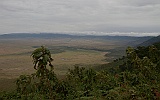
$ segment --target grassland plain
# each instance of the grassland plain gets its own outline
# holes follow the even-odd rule
[[[0,89],[1,91],[5,90],[9,90],[15,87],[14,82],[17,77],[22,74],[30,74],[34,72],[33,67],[32,59],[30,56],[33,50],[38,47],[42,45],[43,45],[48,48],[49,48],[52,53],[52,57],[54,58],[53,64],[55,69],[55,73],[57,74],[59,78],[63,78],[67,72],[69,68],[73,68],[74,65],[76,65],[88,67],[92,67],[95,65],[103,64],[105,63],[109,63],[106,60],[108,53],[107,51],[112,52],[109,50],[113,50],[117,48],[122,48],[118,50],[124,50],[127,45],[125,45],[129,42],[125,41],[120,41],[116,40],[112,41],[110,40],[90,39],[81,39],[75,38],[77,39],[68,38],[48,39],[37,39],[31,38],[27,39],[0,39]],[[118,53],[121,54],[121,52]]]
[[[44,43],[38,42],[41,40],[34,40],[30,41],[24,40],[0,40],[2,41],[0,44],[1,48],[0,49],[0,89],[1,91],[8,90],[12,89],[15,85],[14,86],[15,83],[14,82],[17,77],[22,74],[30,74],[34,72],[33,67],[32,58],[30,57],[31,53],[35,48],[35,46],[46,45],[51,51],[53,53],[52,56],[54,59],[53,64],[55,69],[55,73],[61,78],[61,77],[65,77],[65,75],[67,72],[69,68],[74,68],[72,67],[76,64],[89,67],[95,64],[103,64],[107,62],[105,60],[104,62],[106,52],[97,51],[93,50],[85,50],[84,47],[81,49],[77,49],[79,48],[74,46],[76,46],[75,44],[77,43],[71,44],[61,44],[60,41],[57,41],[56,43],[52,41],[53,43],[54,44],[50,44],[51,40],[46,40],[42,42]],[[62,52],[56,52],[60,50]],[[88,45],[86,44],[85,44],[86,46]]]
[[[53,63],[54,64],[55,72],[59,77],[64,77],[64,76],[67,72],[68,69],[71,68],[76,64],[78,64],[82,66],[87,66],[87,67],[91,66],[95,64],[102,64],[107,62],[103,61],[104,57],[104,53],[95,51],[83,50],[79,50],[77,51],[66,51],[62,53],[54,54],[51,56],[55,59]],[[20,54],[15,54],[13,55],[6,55],[0,56],[0,82],[1,84],[4,80],[9,83],[5,83],[12,87],[14,83],[12,83],[14,78],[15,80],[19,75],[24,74],[30,74],[34,72],[33,67],[32,60],[29,54],[24,54],[18,55]],[[1,86],[0,84],[0,89],[4,90],[5,89],[3,83]],[[9,81],[6,81],[7,80]]]
[[[62,53],[54,54],[52,55],[54,59],[55,59],[53,63],[55,67],[55,71],[58,75],[60,73],[58,72],[65,71],[65,72],[68,70],[65,70],[72,67],[76,64],[83,65],[87,65],[102,64],[107,63],[103,60],[105,59],[104,54],[106,54],[101,52],[95,51],[91,51],[90,53],[88,49],[87,51],[81,50],[77,50],[79,51],[66,51]],[[32,60],[30,56],[31,55],[25,54],[20,55],[16,54],[18,55],[12,55],[0,56],[0,65],[1,63],[0,72],[0,78],[6,78],[10,79],[18,77],[21,74],[28,74],[33,73],[33,67]],[[64,72],[63,74],[65,74]]]

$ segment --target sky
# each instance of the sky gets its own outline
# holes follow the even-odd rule
[[[30,32],[35,33],[47,32],[50,33],[55,32],[59,32],[79,34],[81,33],[85,34],[98,34],[96,35],[106,34],[139,35],[160,35],[160,0],[0,0],[0,34],[13,33],[26,33]]]

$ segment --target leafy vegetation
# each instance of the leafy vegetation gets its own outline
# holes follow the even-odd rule
[[[36,72],[30,75],[22,75],[16,80],[17,90],[11,93],[5,92],[1,93],[0,99],[5,100],[13,99],[26,100],[43,100],[47,99],[60,100],[159,100],[160,98],[160,42],[148,47],[139,47],[135,49],[130,47],[126,48],[126,57],[123,57],[119,60],[123,60],[118,67],[110,67],[110,69],[106,70],[97,71],[92,69],[86,69],[82,67],[77,66],[73,69],[69,69],[65,79],[60,81],[56,76],[54,72],[54,68],[51,62],[53,61],[50,51],[42,46],[34,51],[31,56],[33,57],[34,68]]]

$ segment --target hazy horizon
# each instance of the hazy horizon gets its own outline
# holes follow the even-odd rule
[[[24,32],[20,33],[22,32],[19,32],[15,33],[8,33],[0,34],[0,35],[13,34],[62,34],[80,36],[90,35],[93,36],[129,36],[138,37],[153,36],[159,36],[160,34],[160,33],[138,33],[132,32],[128,33],[112,32],[108,33],[100,32],[101,33],[93,32],[49,32],[51,33],[46,32],[34,33],[33,32],[29,33]]]

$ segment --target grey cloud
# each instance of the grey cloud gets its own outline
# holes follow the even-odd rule
[[[138,7],[142,6],[155,5],[160,4],[160,1],[158,0],[114,0],[114,1],[119,3],[123,5],[136,6],[140,6]]]
[[[0,21],[1,25],[0,26],[0,33],[6,33],[14,31],[19,32],[36,32],[47,31],[51,32],[58,31],[96,31],[98,32],[103,31],[107,32],[114,31],[127,32],[131,31],[140,32],[160,32],[160,1],[158,0],[0,0]]]

